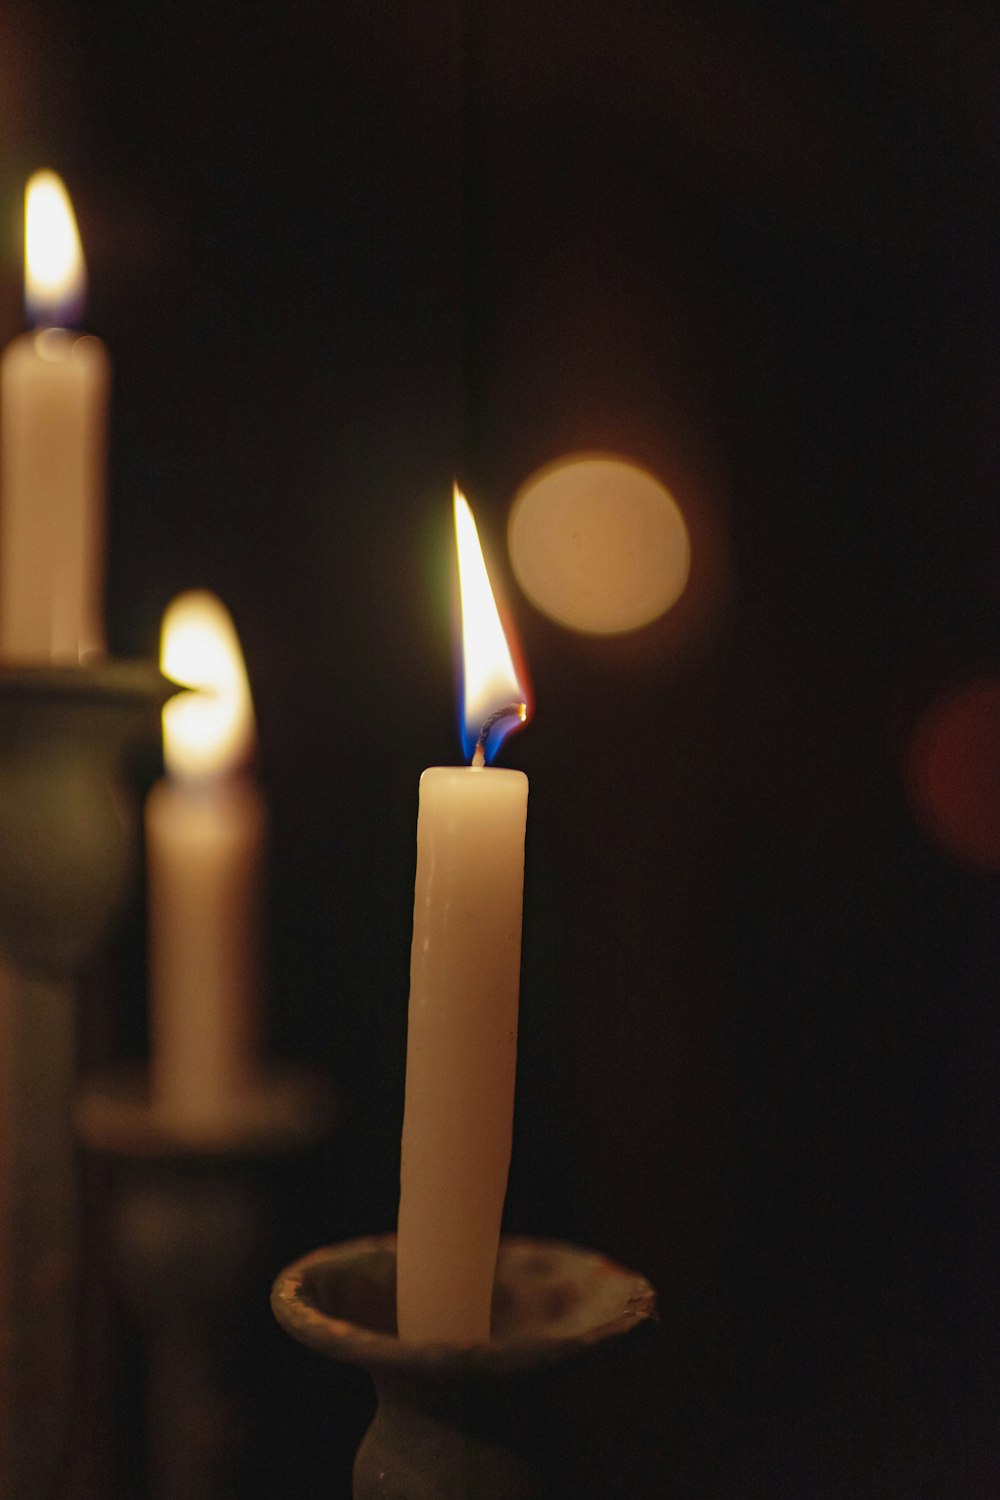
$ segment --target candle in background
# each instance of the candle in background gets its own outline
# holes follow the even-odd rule
[[[256,741],[253,709],[240,646],[229,614],[215,596],[198,590],[178,596],[163,617],[160,664],[166,676],[196,690],[173,698],[163,710],[166,776],[155,785],[146,804],[151,1030],[151,1092],[154,1109],[175,1129],[212,1136],[237,1119],[256,1078],[259,996],[260,884],[266,818],[262,797],[246,769]]]
[[[511,1148],[516,1052],[527,779],[521,772],[488,768],[485,763],[505,729],[526,717],[526,705],[497,612],[471,511],[456,489],[455,516],[461,594],[466,745],[476,744],[472,766],[425,770],[420,787],[397,1258],[397,1320],[401,1339],[469,1344],[488,1340],[492,1291]]]
[[[105,648],[102,613],[106,420],[110,370],[106,347],[98,340],[55,325],[73,322],[82,309],[86,272],[73,210],[62,182],[53,172],[38,172],[29,180],[25,198],[25,293],[28,316],[37,329],[10,342],[0,362],[0,657],[8,661],[74,663]]]

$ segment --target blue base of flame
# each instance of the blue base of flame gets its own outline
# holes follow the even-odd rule
[[[484,744],[484,756],[487,764],[492,763],[500,748],[510,733],[524,723],[521,715],[512,709],[510,715],[498,721],[491,727]],[[478,744],[481,731],[480,727],[472,728],[461,717],[459,723],[459,731],[465,758],[468,762],[472,761]]]

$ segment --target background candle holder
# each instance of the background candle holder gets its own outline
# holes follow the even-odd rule
[[[551,1493],[539,1434],[552,1371],[647,1325],[655,1313],[655,1293],[646,1279],[592,1251],[527,1237],[501,1240],[494,1293],[490,1343],[469,1347],[401,1342],[395,1332],[396,1239],[387,1234],[320,1249],[292,1264],[277,1278],[271,1298],[276,1318],[291,1335],[327,1357],[361,1366],[375,1382],[379,1408],[355,1458],[353,1500],[527,1500]]]
[[[148,1101],[147,1079],[140,1071],[123,1069],[104,1079],[94,1080],[81,1097],[78,1124],[84,1144],[108,1172],[108,1239],[116,1290],[142,1332],[146,1369],[146,1487],[150,1500],[227,1500],[236,1492],[234,1470],[242,1438],[240,1401],[233,1358],[255,1289],[266,1284],[272,1229],[271,1188],[266,1169],[319,1142],[332,1129],[336,1112],[333,1098],[323,1079],[303,1070],[276,1071],[265,1076],[211,1132],[196,1134],[179,1127]]]
[[[142,662],[103,661],[91,667],[3,667],[0,675],[0,950],[8,966],[0,984],[0,1096],[4,1142],[0,1186],[6,1240],[0,1262],[4,1338],[0,1356],[0,1490],[3,1500],[29,1500],[53,1494],[70,1418],[75,1349],[78,1206],[72,1118],[76,1079],[74,977],[98,949],[128,885],[134,853],[134,806],[120,775],[124,753],[134,741],[157,730],[159,710],[173,690],[155,667]]]

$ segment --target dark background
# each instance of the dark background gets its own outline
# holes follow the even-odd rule
[[[458,759],[451,659],[449,489],[460,474],[516,618],[537,701],[536,720],[503,754],[530,775],[519,1089],[508,1226],[596,1246],[646,1273],[662,1293],[662,1326],[638,1356],[583,1390],[565,1468],[567,1495],[995,1500],[1000,1484],[997,1441],[997,881],[921,830],[903,779],[913,723],[943,685],[996,663],[1000,538],[995,497],[998,317],[996,21],[973,3],[550,3],[137,4],[133,2],[9,4],[3,28],[0,312],[6,337],[19,327],[20,192],[31,169],[51,164],[72,191],[91,272],[87,325],[109,343],[116,366],[109,514],[108,628],[116,652],[152,655],[163,606],[181,587],[210,586],[233,610],[252,676],[270,817],[272,1049],[328,1070],[346,1108],[336,1143],[279,1175],[273,1269],[317,1244],[392,1227],[396,1203],[417,785],[421,768]],[[652,468],[675,493],[693,533],[692,586],[670,616],[630,638],[575,638],[534,612],[507,575],[504,530],[511,495],[538,465],[582,448],[613,450]],[[363,1378],[329,1369],[270,1324],[262,1290],[247,1310],[239,1496],[340,1497],[370,1401]],[[77,1485],[81,1494],[139,1493],[138,1396],[119,1375],[117,1413]],[[143,1048],[141,923],[134,912],[119,944],[115,1006],[91,1052],[136,1057]],[[127,1369],[139,1362],[126,1319],[118,1336]]]

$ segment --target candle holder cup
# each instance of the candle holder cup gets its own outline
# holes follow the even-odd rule
[[[98,949],[127,887],[133,859],[135,813],[119,775],[124,752],[133,741],[156,732],[160,708],[174,690],[154,666],[139,662],[103,661],[88,667],[0,667],[0,953],[6,968],[0,979],[0,1123],[5,1140],[0,1165],[0,1197],[9,1228],[0,1284],[0,1317],[6,1333],[0,1351],[0,1500],[28,1500],[52,1494],[70,1419],[73,1373],[78,1212],[72,1117],[75,1088],[75,975]]]
[[[159,710],[176,689],[150,663],[104,660],[90,667],[0,667],[0,952],[21,972],[61,977],[74,972],[94,953],[120,903],[131,871],[134,849],[134,807],[118,777],[124,752],[140,735],[157,733]]]
[[[545,1396],[545,1376],[557,1366],[584,1356],[647,1325],[655,1313],[655,1293],[647,1280],[596,1253],[565,1244],[527,1238],[504,1238],[500,1244],[493,1303],[493,1330],[489,1342],[469,1347],[402,1342],[395,1332],[395,1236],[370,1237],[313,1252],[287,1268],[273,1285],[272,1306],[279,1323],[293,1336],[326,1357],[360,1366],[372,1376],[378,1400],[376,1415],[358,1451],[354,1467],[353,1500],[533,1500],[550,1492],[539,1455],[537,1405]]]

